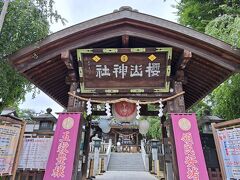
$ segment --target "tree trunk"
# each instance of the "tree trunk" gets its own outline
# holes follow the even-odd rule
[[[9,0],[5,0],[4,3],[1,13],[0,18],[0,32],[1,34],[2,27],[4,22],[5,16],[6,15],[9,3]]]

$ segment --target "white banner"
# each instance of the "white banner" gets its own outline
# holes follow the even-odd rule
[[[52,138],[24,138],[22,152],[21,150],[19,164],[18,168],[27,169],[45,169],[46,167],[46,166],[52,143]]]

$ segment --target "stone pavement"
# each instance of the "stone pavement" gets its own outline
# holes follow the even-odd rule
[[[96,176],[96,180],[157,180],[157,178],[156,178],[148,172],[136,171],[108,171],[101,175]]]

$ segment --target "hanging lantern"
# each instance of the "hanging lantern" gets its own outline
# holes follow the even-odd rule
[[[105,128],[109,127],[109,121],[106,119],[101,119],[99,122],[98,126],[102,129],[107,129]]]
[[[113,114],[116,120],[122,122],[129,122],[133,121],[136,117],[136,113],[137,109],[136,110],[136,105],[135,103],[131,103],[123,101],[121,102],[120,102],[113,104]]]
[[[111,129],[110,125],[109,127],[108,127],[104,129],[101,130],[105,133],[109,133]]]
[[[147,131],[148,133],[149,127],[150,126],[148,121],[147,120],[143,120],[139,122],[139,132],[144,135],[146,135]]]
[[[104,133],[106,133],[110,132],[111,128],[108,120],[106,119],[101,119],[99,122],[98,126],[101,128]]]

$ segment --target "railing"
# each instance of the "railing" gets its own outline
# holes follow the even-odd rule
[[[89,172],[93,167],[93,173],[92,175],[94,176],[105,171],[107,171],[107,169],[109,162],[111,154],[112,141],[110,138],[108,143],[101,143],[101,145],[100,149],[97,149],[96,148],[98,156],[94,151],[94,143],[90,143],[90,149],[89,158],[89,162],[92,161],[94,162],[92,168],[90,164],[89,165]],[[94,165],[95,164],[97,165]]]
[[[106,157],[104,159],[104,171],[107,171],[107,168],[110,160],[111,152],[112,143],[112,139],[109,139],[108,147],[105,155]]]
[[[144,163],[145,171],[149,171],[149,161],[148,154],[146,154],[145,148],[145,144],[143,140],[141,142],[141,151],[143,163]]]
[[[101,143],[100,151],[100,155],[101,154],[107,153],[106,152],[109,146],[109,143]],[[94,142],[91,142],[90,145],[90,153],[94,153]],[[110,140],[109,141],[110,143]]]

